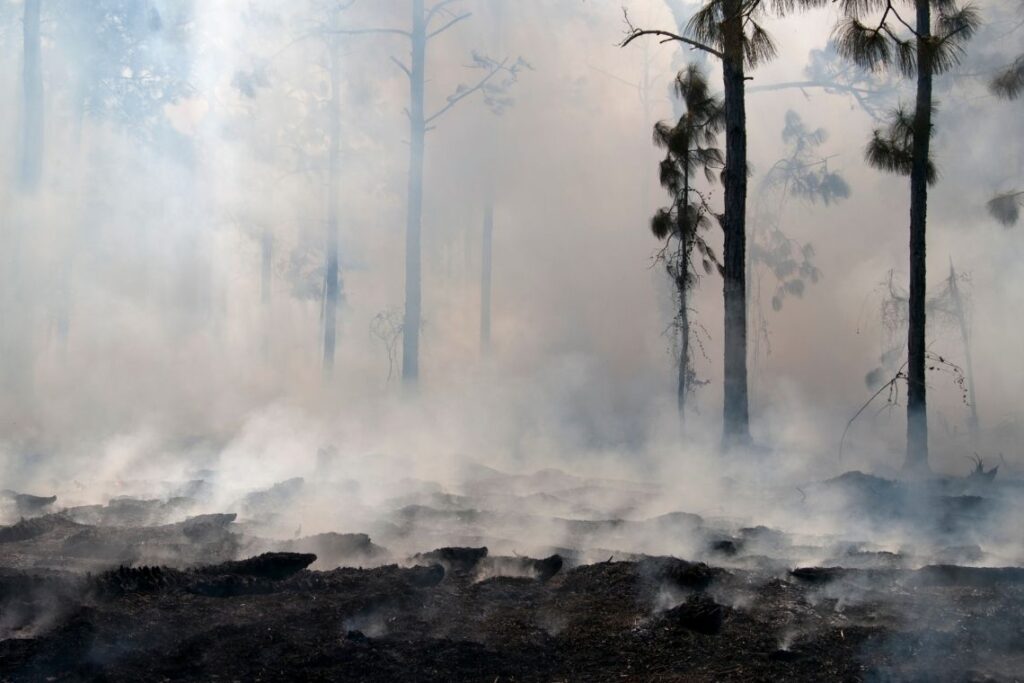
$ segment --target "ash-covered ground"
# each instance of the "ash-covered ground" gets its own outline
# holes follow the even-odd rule
[[[722,509],[748,510],[757,498],[760,519],[692,511],[663,484],[582,477],[554,469],[515,475],[479,466],[466,469],[454,484],[405,479],[391,487],[401,495],[374,499],[358,481],[314,475],[228,496],[215,471],[177,482],[115,482],[121,493],[100,504],[76,504],[74,489],[43,497],[4,491],[0,503],[8,524],[0,528],[0,681],[139,680],[601,680],[1018,680],[1024,668],[1024,548],[1020,541],[1024,482],[979,471],[970,476],[905,483],[854,472],[799,487],[724,483]]]

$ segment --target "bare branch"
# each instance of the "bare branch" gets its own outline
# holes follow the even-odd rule
[[[393,56],[389,57],[410,79],[412,76],[410,69],[403,64],[400,60]]]
[[[507,61],[507,58],[490,71],[479,81],[475,85],[449,97],[446,105],[438,111],[424,120],[424,124],[429,124],[447,112],[458,103],[470,95],[482,89],[496,74],[505,69],[505,65]]]
[[[446,6],[458,1],[459,0],[441,0],[428,10],[425,17],[424,25],[428,25],[437,14]]]
[[[471,13],[467,12],[453,18],[444,25],[426,36],[428,40],[442,33],[458,23],[470,17]]]
[[[702,43],[668,31],[648,29],[641,29],[632,25],[628,15],[628,11],[624,7],[623,11],[624,19],[629,30],[628,34],[624,40],[620,43],[620,47],[625,47],[639,37],[651,35],[663,38],[662,43],[675,41],[684,43],[690,46],[694,49],[699,49],[715,56],[720,59],[724,59],[724,53]]]
[[[620,43],[620,47],[626,47],[633,41],[639,37],[651,35],[658,36],[664,38],[663,43],[675,41],[689,45],[694,49],[700,49],[721,59],[725,58],[723,53],[711,47],[668,31],[639,29],[634,28],[628,36]]]
[[[365,29],[326,29],[322,32],[326,34],[357,35],[374,34],[397,34],[411,39],[412,36],[410,32],[402,29],[392,28],[369,28]]]
[[[891,13],[911,34],[918,38],[922,37],[908,22],[904,20],[893,5],[891,1],[889,1],[883,14],[883,16],[879,24],[879,29],[884,28],[887,15]],[[891,36],[895,39],[897,37]]]

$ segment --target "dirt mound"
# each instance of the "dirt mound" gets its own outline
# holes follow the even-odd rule
[[[50,533],[56,530],[72,530],[80,527],[80,526],[60,515],[48,515],[29,519],[23,519],[11,526],[0,527],[0,543],[12,543],[30,540]]]
[[[719,604],[705,594],[692,596],[679,605],[664,612],[661,617],[665,623],[682,627],[700,633],[708,635],[718,634],[722,629],[729,608]]]

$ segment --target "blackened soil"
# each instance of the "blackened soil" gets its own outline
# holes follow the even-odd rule
[[[1013,680],[1024,668],[1024,585],[1017,573],[980,569],[871,570],[761,574],[721,570],[664,558],[593,564],[564,569],[547,580],[503,576],[477,581],[471,572],[443,571],[442,567],[302,570],[309,557],[283,556],[188,570],[135,568],[88,576],[6,569],[0,577],[0,621],[14,628],[0,644],[0,681],[170,680],[549,681]],[[239,586],[250,590],[212,590],[210,586]]]

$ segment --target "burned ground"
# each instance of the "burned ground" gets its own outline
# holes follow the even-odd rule
[[[255,527],[229,513],[135,526],[98,507],[94,517],[114,524],[90,524],[58,511],[0,528],[0,681],[59,680],[682,680],[1014,680],[1024,668],[1024,569],[975,565],[990,555],[983,535],[976,546],[962,544],[963,538],[928,521],[932,546],[968,562],[931,562],[921,549],[888,550],[837,539],[811,540],[768,527],[729,525],[692,515],[661,515],[645,519],[576,519],[551,515],[544,524],[560,528],[564,547],[541,559],[505,551],[500,543],[511,522],[499,511],[468,508],[473,498],[431,494],[415,503],[401,499],[384,529],[386,544],[359,534],[324,534],[277,541],[248,533]],[[625,550],[599,550],[652,529],[661,534],[687,534],[685,546],[699,548],[692,561]],[[415,554],[387,549],[420,534],[428,539],[477,537],[490,545],[424,547]],[[293,500],[298,485],[291,482],[286,496],[250,497],[266,511]],[[868,479],[856,492],[870,496],[884,486]],[[814,554],[825,560],[813,567],[791,560]],[[573,504],[558,496],[558,515],[566,515]],[[517,520],[543,516],[536,506]],[[333,554],[327,563],[317,556],[318,548]]]

